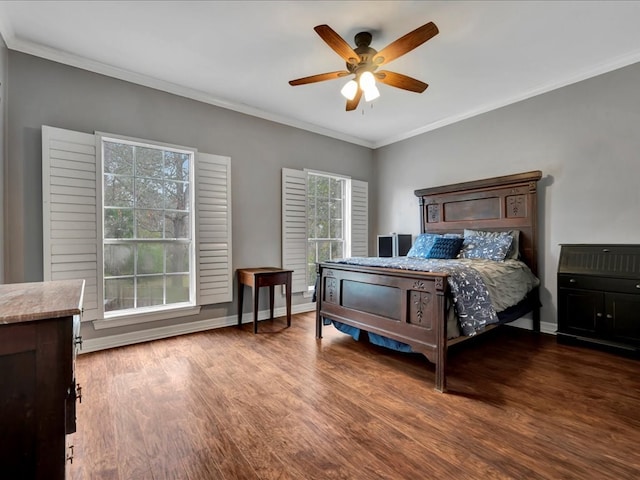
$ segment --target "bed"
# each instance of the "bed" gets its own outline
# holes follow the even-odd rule
[[[448,339],[448,325],[451,302],[450,274],[446,270],[427,272],[398,268],[331,262],[324,262],[317,265],[318,278],[316,296],[316,338],[321,339],[324,322],[332,322],[408,347],[411,351],[423,354],[429,361],[435,364],[435,390],[442,392],[446,391],[446,364],[448,347],[474,337],[504,322],[493,323],[470,334]],[[421,229],[422,234],[462,234],[467,230],[490,232],[519,231],[518,257],[537,276],[537,183],[541,176],[540,170],[418,190],[414,191],[419,201]],[[503,312],[505,321],[511,321],[528,313],[532,314],[534,330],[539,330],[539,292],[536,286],[516,305]]]

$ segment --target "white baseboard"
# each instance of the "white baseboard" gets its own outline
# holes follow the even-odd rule
[[[165,338],[230,326],[237,325],[237,315],[202,320],[171,326],[147,329],[145,330],[84,340],[80,353],[86,353],[113,348]],[[316,304],[310,302],[292,306],[292,315],[316,310]],[[510,326],[531,330],[533,329],[533,320],[527,317],[509,323]],[[558,326],[554,323],[540,321],[540,329],[542,333],[555,335]],[[286,307],[279,307],[274,310],[274,317],[286,316]],[[259,320],[269,319],[269,310],[261,310],[258,316]],[[243,324],[252,322],[252,313],[245,313]]]
[[[81,353],[86,353],[165,338],[230,326],[237,325],[237,315],[208,319],[165,327],[153,328],[129,333],[112,335],[83,341]],[[292,306],[292,314],[314,311],[317,305],[310,302]],[[274,317],[281,317],[286,315],[286,307],[274,308]],[[258,315],[258,320],[264,320],[270,318],[269,310],[261,310]],[[243,324],[253,322],[253,317],[252,313],[243,313]]]

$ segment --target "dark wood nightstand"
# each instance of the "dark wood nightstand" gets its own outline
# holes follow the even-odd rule
[[[286,296],[287,326],[291,326],[291,298],[292,270],[281,269],[276,267],[261,267],[257,268],[243,268],[237,270],[238,294],[238,326],[242,325],[242,316],[244,292],[244,285],[252,286],[253,300],[253,326],[254,334],[257,333],[258,310],[259,300],[259,288],[268,286],[270,298],[270,318],[273,319],[274,313],[274,287],[277,285],[285,285],[286,289]]]

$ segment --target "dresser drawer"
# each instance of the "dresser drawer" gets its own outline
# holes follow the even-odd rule
[[[566,288],[592,290],[636,294],[640,295],[640,278],[629,279],[625,278],[613,278],[584,275],[558,274],[558,287]]]

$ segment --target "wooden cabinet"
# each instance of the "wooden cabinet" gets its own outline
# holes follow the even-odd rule
[[[80,343],[79,330],[84,281],[80,280],[0,285],[0,432],[0,478],[27,480],[36,479],[56,480],[65,478],[67,456],[66,435],[76,431],[75,403],[78,391],[75,378],[75,354]]]
[[[640,352],[640,245],[562,245],[558,271],[558,340],[576,339],[633,352]]]

